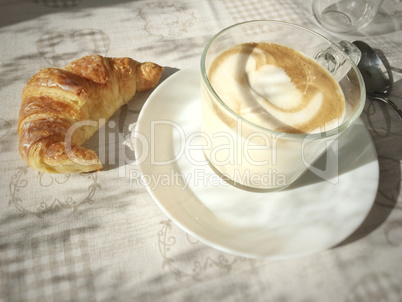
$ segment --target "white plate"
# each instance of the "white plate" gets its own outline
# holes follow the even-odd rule
[[[337,151],[334,147],[318,161],[318,167],[330,163],[333,168],[338,166],[338,174],[334,174],[329,180],[323,180],[310,171],[304,174],[290,189],[280,192],[250,192],[231,186],[219,178],[206,163],[200,148],[196,148],[201,116],[200,93],[200,74],[196,66],[176,73],[160,85],[151,95],[141,111],[136,128],[136,141],[135,150],[141,172],[150,195],[171,220],[184,230],[205,243],[223,251],[251,258],[278,259],[307,255],[335,246],[350,235],[362,222],[371,208],[376,195],[379,177],[379,166],[374,146],[368,132],[361,122],[352,127],[339,139]]]

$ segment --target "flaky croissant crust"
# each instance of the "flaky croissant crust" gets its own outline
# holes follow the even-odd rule
[[[59,173],[89,172],[101,169],[102,165],[96,153],[81,146],[87,140],[111,117],[114,112],[131,99],[137,91],[144,91],[155,87],[161,76],[163,68],[151,62],[141,63],[129,58],[108,58],[97,55],[90,55],[77,60],[63,68],[48,68],[41,70],[30,79],[23,90],[21,107],[18,121],[19,151],[23,159],[33,168],[42,172]]]

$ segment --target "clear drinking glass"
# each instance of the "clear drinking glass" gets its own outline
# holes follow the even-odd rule
[[[365,27],[372,21],[383,1],[384,0],[313,0],[312,7],[313,15],[320,25],[330,31],[338,33],[345,33],[352,32]]]
[[[288,186],[307,170],[360,115],[363,109],[365,101],[365,89],[363,79],[355,64],[345,52],[337,45],[319,34],[301,26],[279,21],[251,21],[234,25],[223,30],[214,36],[205,47],[201,60],[201,69],[202,77],[201,86],[202,118],[201,129],[208,142],[203,145],[203,152],[212,167],[225,179],[232,183],[254,189],[279,190]],[[339,126],[328,131],[311,134],[293,134],[275,131],[260,126],[249,120],[237,114],[221,99],[210,82],[208,76],[208,71],[213,60],[225,50],[235,45],[249,42],[270,42],[287,46],[297,50],[319,62],[322,66],[330,68],[340,86],[345,97],[346,107],[345,116]],[[333,68],[339,65],[343,68]]]

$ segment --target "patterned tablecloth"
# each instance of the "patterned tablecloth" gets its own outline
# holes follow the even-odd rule
[[[380,182],[374,205],[361,227],[339,246],[310,256],[279,261],[248,259],[219,251],[188,235],[171,221],[154,202],[139,178],[139,174],[129,177],[121,173],[132,155],[122,143],[129,133],[128,126],[135,122],[149,93],[141,93],[117,112],[103,130],[87,144],[97,149],[100,135],[107,141],[104,152],[105,170],[96,173],[69,175],[50,175],[36,172],[27,166],[18,153],[17,121],[23,87],[29,78],[41,68],[63,65],[86,54],[92,53],[116,57],[128,56],[140,61],[153,61],[165,67],[162,81],[178,70],[198,63],[204,46],[214,33],[234,23],[255,19],[283,20],[310,27],[335,40],[363,40],[382,52],[391,66],[395,83],[390,97],[402,107],[402,1],[386,0],[375,20],[364,30],[351,36],[335,36],[322,30],[313,20],[308,3],[294,0],[97,0],[2,0],[0,6],[0,101],[1,198],[0,209],[0,301],[301,301],[338,301],[353,302],[402,301],[402,203],[401,184],[402,124],[395,113],[383,104],[368,101],[362,118],[374,141],[380,164]]]

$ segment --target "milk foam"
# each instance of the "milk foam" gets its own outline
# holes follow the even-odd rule
[[[211,65],[209,72],[209,79],[212,86],[223,102],[239,115],[256,124],[265,128],[292,133],[304,133],[319,132],[324,129],[329,130],[338,126],[342,121],[345,109],[345,101],[339,85],[326,70],[314,61],[296,50],[280,45],[268,43],[249,43],[236,46],[222,53]]]

